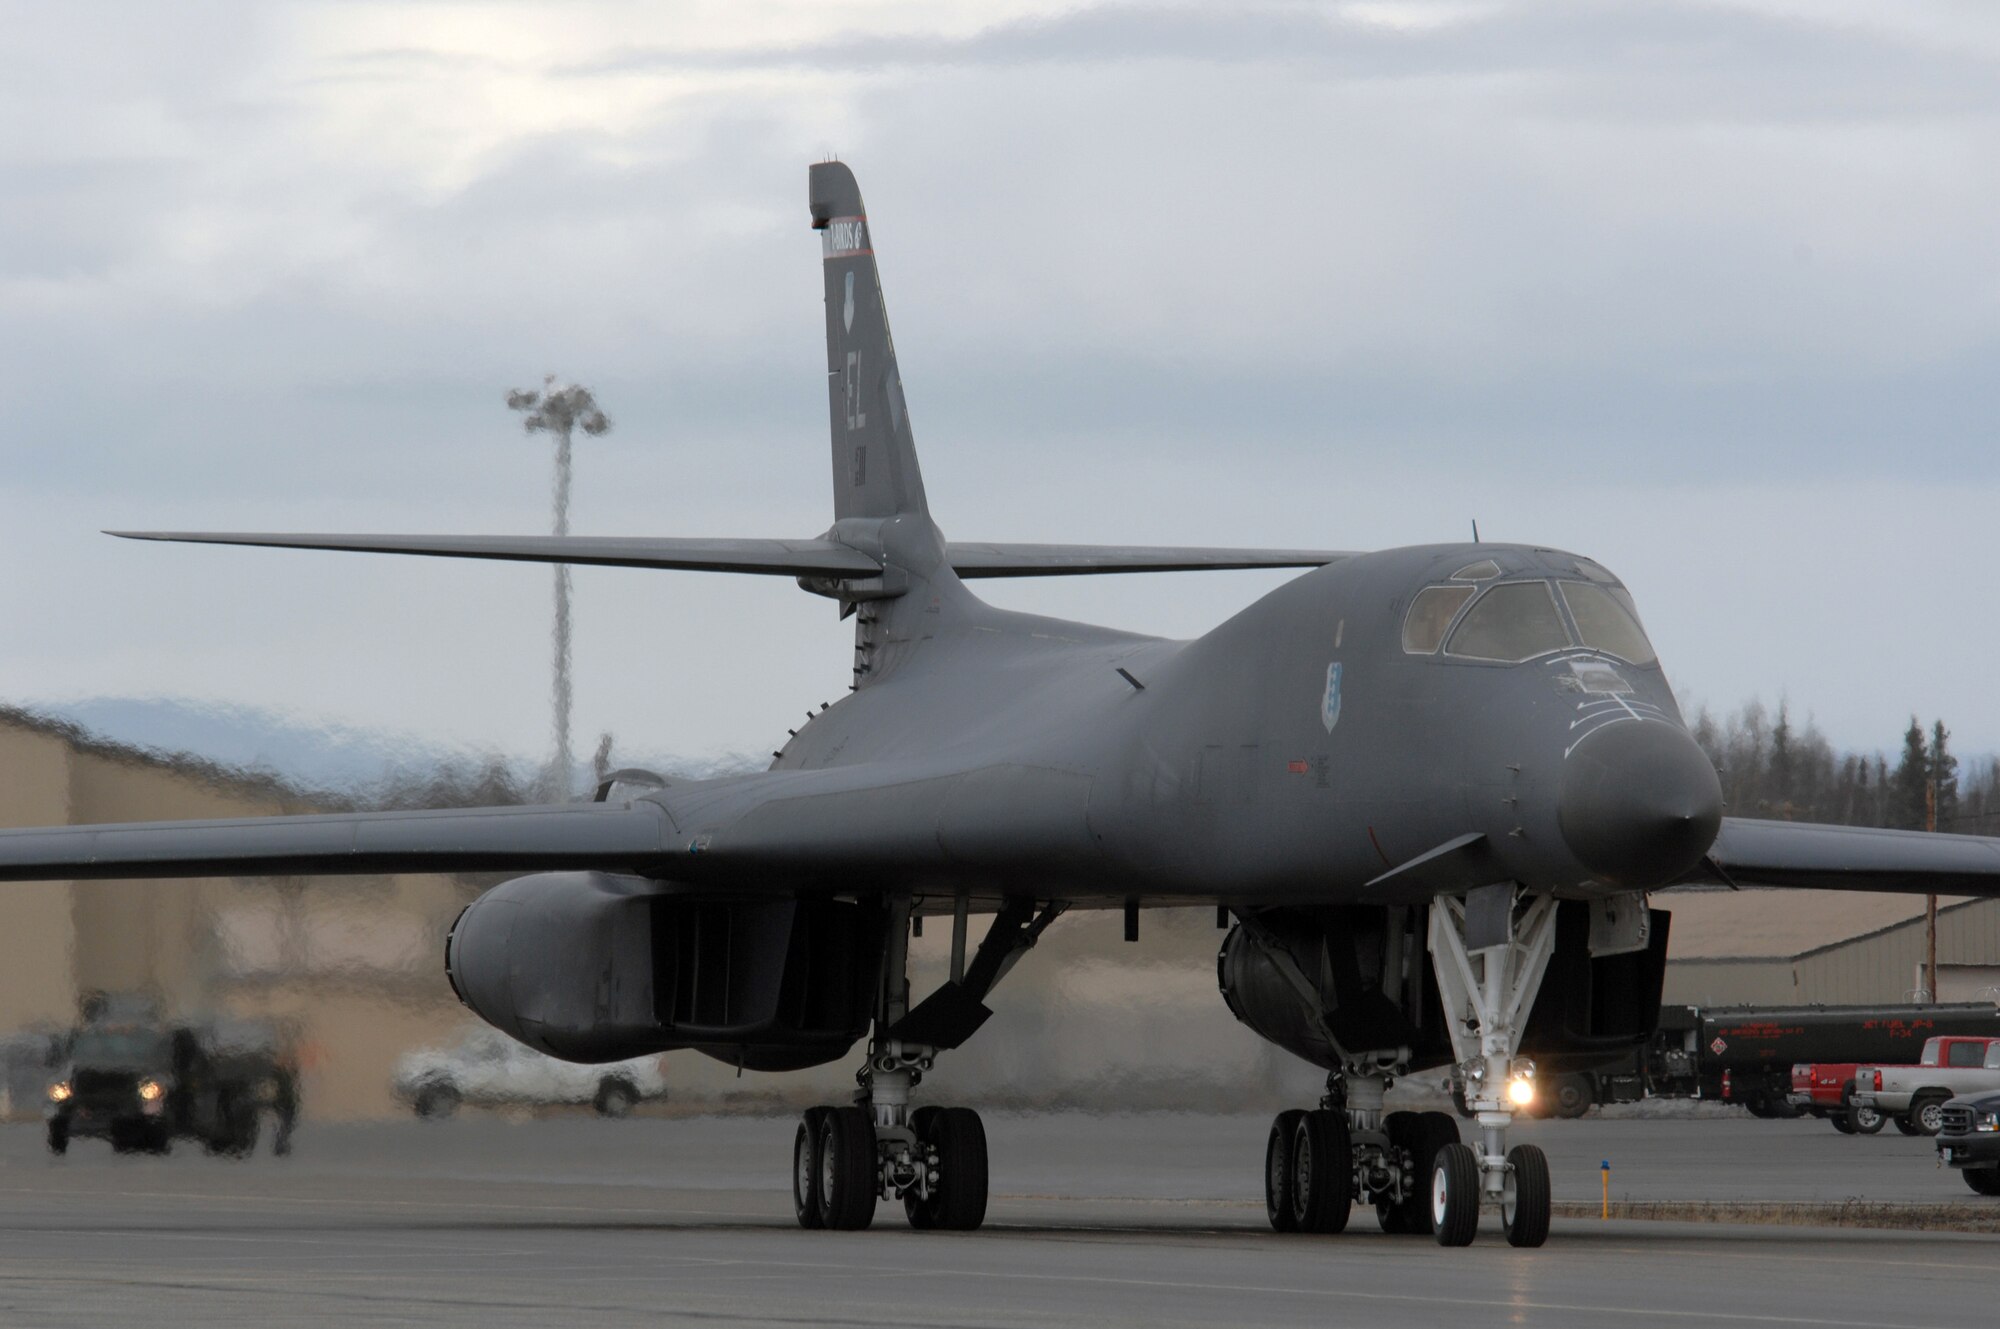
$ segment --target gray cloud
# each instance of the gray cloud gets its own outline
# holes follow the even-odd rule
[[[1947,715],[1968,752],[2000,747],[2000,704],[1965,666],[1994,643],[1952,578],[1898,566],[1899,551],[1956,549],[2000,496],[1991,437],[2000,315],[1991,33],[1891,29],[1738,10],[1649,5],[1511,7],[1437,30],[1392,31],[1299,8],[1076,11],[972,34],[505,57],[478,43],[311,45],[294,7],[221,7],[120,24],[124,9],[17,10],[12,29],[48,56],[0,94],[0,338],[13,440],[1,485],[16,575],[0,608],[22,631],[0,658],[0,695],[186,692],[527,748],[540,741],[547,579],[507,569],[223,551],[138,552],[93,534],[110,525],[538,529],[547,461],[498,401],[548,369],[589,382],[620,423],[578,457],[579,531],[789,534],[826,522],[817,246],[804,223],[804,164],[835,146],[855,160],[871,202],[913,414],[941,521],[963,536],[1368,545],[1457,537],[1474,514],[1495,534],[1588,547],[1633,578],[1668,660],[1718,705],[1788,686],[1840,742],[1867,743],[1915,706]],[[648,750],[740,751],[840,683],[842,630],[790,588],[719,579],[579,576],[578,727]],[[1248,577],[1000,589],[1000,598],[1167,632],[1200,631],[1267,584]],[[473,95],[547,97],[548,113],[470,149],[477,122],[399,135],[401,110]],[[506,23],[574,14],[521,5]]]
[[[1397,28],[1321,5],[1206,6],[1100,5],[997,24],[965,36],[854,33],[814,42],[703,50],[635,48],[560,68],[573,78],[637,72],[772,69],[874,73],[956,67],[1007,69],[1033,65],[1112,65],[1142,62],[1274,66],[1287,76],[1363,80],[1558,79],[1566,90],[1529,90],[1527,99],[1626,116],[1697,113],[1704,118],[1853,117],[1962,111],[1991,114],[1995,56],[1878,28],[1724,6],[1659,2],[1608,4],[1577,2],[1495,5],[1455,21]]]

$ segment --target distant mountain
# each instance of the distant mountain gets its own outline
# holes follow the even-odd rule
[[[362,794],[396,780],[439,769],[484,770],[499,765],[516,784],[531,785],[540,767],[539,759],[386,731],[315,722],[264,709],[169,698],[100,698],[30,705],[36,712],[72,722],[112,742],[170,753],[184,753],[226,765],[271,773],[303,787]],[[759,768],[760,762],[740,755],[694,760],[613,752],[613,763],[697,777]],[[578,765],[574,788],[587,790],[593,774],[588,758]]]

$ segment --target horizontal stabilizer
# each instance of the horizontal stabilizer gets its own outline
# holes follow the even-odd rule
[[[1705,869],[1690,875],[1689,880],[1713,880],[1732,885],[1819,888],[1911,893],[1992,894],[2000,891],[2000,839],[1951,834],[1724,817]]]
[[[28,880],[554,870],[657,871],[670,854],[666,816],[655,804],[636,802],[615,807],[595,804],[270,817],[180,822],[89,825],[45,829],[0,831],[0,880]]]
[[[626,538],[622,537],[144,532],[116,531],[107,533],[131,539],[591,565],[816,577],[873,577],[883,571],[873,559],[851,548],[825,539]]]
[[[1184,571],[1316,567],[1351,557],[1349,553],[1318,550],[1168,546],[1128,546],[1009,543],[952,543],[948,544],[948,558],[960,579]]]

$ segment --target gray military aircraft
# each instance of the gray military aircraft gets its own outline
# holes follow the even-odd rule
[[[621,772],[588,804],[34,829],[0,833],[0,879],[524,870],[466,907],[446,942],[449,984],[474,1013],[533,1048],[584,1063],[690,1047],[741,1067],[776,1072],[834,1061],[870,1035],[853,1104],[808,1110],[794,1141],[794,1199],[802,1226],[855,1229],[898,1196],[915,1227],[977,1228],[987,1207],[986,1137],[973,1110],[912,1104],[921,1077],[982,1025],[993,986],[1068,908],[1123,908],[1130,937],[1144,907],[1213,904],[1226,925],[1218,976],[1230,1009],[1257,1033],[1330,1072],[1319,1104],[1276,1117],[1264,1161],[1270,1223],[1280,1231],[1338,1232],[1356,1203],[1373,1205],[1383,1228],[1469,1243],[1483,1202],[1497,1206],[1509,1242],[1534,1247],[1548,1234],[1551,1183],[1542,1152],[1505,1139],[1536,1072],[1606,1057],[1647,1037],[1659,1007],[1669,920],[1645,893],[1685,882],[1964,892],[2000,891],[2000,840],[1725,819],[1717,775],[1689,735],[1625,587],[1596,561],[1551,549],[1479,542],[1370,552],[952,543],[931,520],[878,279],[872,231],[852,172],[835,161],[810,168],[810,214],[822,237],[835,521],[819,538],[734,540],[136,533],[137,538],[792,576],[855,620],[852,693],[809,717],[763,773],[688,782]],[[1259,567],[1311,567],[1197,640],[1173,641],[991,608],[967,587],[976,578]],[[1397,1076],[1448,1065],[1478,1132],[1465,1144],[1451,1115],[1384,1111],[1384,1092]],[[913,1003],[905,965],[912,922],[929,914],[952,919],[951,979]],[[993,917],[968,955],[968,915]]]

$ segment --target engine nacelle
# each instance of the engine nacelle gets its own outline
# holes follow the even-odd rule
[[[1227,935],[1218,956],[1218,983],[1231,1012],[1260,1036],[1316,1065],[1334,1070],[1341,1059],[1322,1031],[1322,1021],[1349,1054],[1398,1051],[1410,1069],[1446,1064],[1453,1059],[1425,934],[1425,910],[1416,907],[1344,906],[1271,910],[1258,916],[1259,925],[1281,946],[1318,997],[1317,1013],[1269,956],[1237,924]],[[1666,912],[1654,909],[1648,944],[1638,951],[1597,956],[1589,948],[1589,907],[1579,900],[1559,904],[1555,947],[1523,1035],[1522,1050],[1548,1072],[1593,1067],[1643,1044],[1657,1026],[1669,921]]]
[[[878,906],[835,900],[705,899],[646,878],[587,872],[542,874],[510,880],[479,897],[462,912],[446,940],[446,970],[455,994],[481,1018],[529,1046],[567,1060],[598,1064],[682,1047],[696,1049],[747,1069],[784,1070],[815,1065],[841,1057],[868,1028],[886,936],[886,916]]]
[[[1415,1065],[1438,1063],[1442,1029],[1425,1029],[1427,1013],[1435,1020],[1436,999],[1421,932],[1422,912],[1406,908],[1351,906],[1269,911],[1258,916],[1259,925],[1280,945],[1318,996],[1317,1013],[1290,980],[1238,924],[1228,932],[1218,955],[1218,983],[1230,1011],[1259,1035],[1316,1065],[1332,1070],[1340,1065],[1340,1055],[1321,1030],[1322,1022],[1350,1055],[1408,1049]]]

